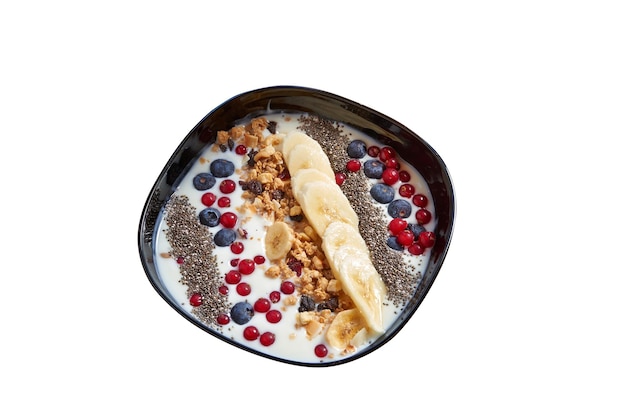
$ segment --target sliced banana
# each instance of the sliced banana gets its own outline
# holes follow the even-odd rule
[[[283,259],[291,249],[295,238],[294,233],[290,226],[281,221],[277,221],[268,227],[265,237],[265,248],[268,259],[274,261]]]
[[[312,148],[317,148],[321,150],[321,145],[315,140],[306,134],[302,132],[297,130],[293,130],[288,133],[283,139],[279,149],[282,153],[285,160],[288,160],[290,155],[291,150],[297,145],[303,144],[308,146]]]
[[[378,333],[383,331],[383,322],[382,303],[387,291],[382,279],[372,263],[367,245],[359,233],[357,228],[344,222],[333,222],[328,224],[322,237],[322,247],[335,278],[340,281],[343,291],[350,297],[354,304],[365,320],[370,331]]]
[[[297,144],[291,150],[289,156],[286,160],[287,167],[292,176],[302,169],[316,168],[328,176],[328,178],[334,180],[335,178],[335,174],[331,167],[330,163],[326,154],[321,148],[312,147],[306,144]]]
[[[329,327],[326,333],[326,338],[329,344],[334,348],[338,350],[344,350],[350,345],[353,339],[360,331],[366,327],[366,323],[364,318],[357,309],[349,309],[338,313]]]
[[[322,237],[327,226],[330,222],[340,221],[358,227],[359,218],[351,206],[349,201],[337,184],[323,181],[314,181],[303,184],[296,197],[307,219],[317,234]]]
[[[291,186],[294,196],[298,194],[302,188],[302,186],[310,182],[316,181],[329,182],[335,182],[334,177],[333,179],[329,179],[327,174],[323,172],[316,168],[304,168],[306,169],[301,169],[291,176]]]

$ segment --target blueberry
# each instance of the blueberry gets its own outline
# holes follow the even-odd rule
[[[370,193],[371,195],[377,202],[385,204],[390,202],[393,200],[395,193],[394,189],[390,186],[383,183],[379,183],[371,187]]]
[[[216,181],[215,177],[209,173],[200,173],[193,178],[193,184],[196,189],[201,191],[210,189],[215,185]]]
[[[396,218],[407,218],[411,213],[412,209],[411,204],[407,201],[403,199],[398,199],[391,202],[388,206],[388,213],[391,217]]]
[[[368,178],[377,179],[382,178],[382,174],[385,168],[385,166],[382,162],[378,160],[371,159],[364,162],[363,171]]]
[[[250,303],[246,302],[237,302],[231,309],[230,315],[232,320],[237,324],[242,325],[250,321],[250,320],[254,315],[254,311],[253,307]]]
[[[200,223],[209,227],[213,227],[218,225],[221,215],[218,209],[212,208],[204,208],[199,214],[199,219]]]
[[[227,177],[233,174],[235,169],[234,163],[228,160],[222,159],[217,159],[212,161],[210,165],[210,170],[213,175],[220,178]]]
[[[222,229],[216,233],[214,237],[214,241],[216,245],[220,247],[224,247],[228,246],[234,242],[236,238],[236,232],[232,229]]]
[[[351,158],[355,158],[359,159],[365,156],[367,151],[366,144],[361,140],[354,140],[349,143],[347,149],[347,153]]]
[[[410,223],[408,226],[408,229],[413,233],[416,238],[418,237],[420,233],[426,230],[426,228],[421,225],[417,224]]]
[[[394,236],[392,236],[387,239],[387,245],[391,248],[395,250],[401,251],[405,248],[400,244],[398,243],[396,237]]]

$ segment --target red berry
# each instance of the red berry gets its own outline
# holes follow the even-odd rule
[[[264,346],[268,346],[272,345],[275,341],[275,336],[276,335],[271,332],[266,332],[260,335],[260,343]]]
[[[424,231],[419,234],[418,238],[418,242],[422,247],[426,248],[430,248],[434,246],[435,240],[435,236],[434,232],[430,231]]]
[[[346,168],[348,171],[355,172],[359,171],[361,167],[361,163],[360,161],[356,159],[351,159],[353,160],[348,161],[346,165]]]
[[[251,292],[251,287],[248,283],[242,282],[238,284],[237,283],[236,289],[237,293],[242,296],[246,296],[250,294]]]
[[[228,287],[224,285],[223,285],[218,288],[219,293],[223,295],[228,295],[229,291]]]
[[[272,291],[269,295],[269,299],[272,303],[276,303],[280,301],[281,297],[281,296],[280,292],[276,291]]]
[[[408,252],[411,254],[416,255],[420,255],[424,253],[425,249],[419,243],[415,242],[408,247]]]
[[[413,185],[409,184],[402,184],[399,188],[399,195],[406,198],[409,198],[414,195],[415,191],[415,187]]]
[[[239,263],[239,259],[237,258],[230,260],[230,265],[233,267],[237,267]]]
[[[220,224],[226,228],[234,228],[236,225],[238,218],[236,214],[232,212],[225,212],[221,215],[220,220]]]
[[[254,304],[254,310],[258,312],[264,313],[269,311],[271,306],[271,301],[266,298],[259,298]]]
[[[192,294],[189,300],[190,305],[196,307],[201,305],[203,301],[203,299],[202,295],[198,293],[193,293],[195,294]]]
[[[233,180],[229,179],[224,179],[220,184],[219,188],[222,193],[227,194],[231,193],[235,190],[236,186],[236,184]]]
[[[266,313],[266,318],[268,322],[273,323],[278,323],[282,319],[282,315],[280,311],[276,310],[271,310]]]
[[[406,182],[410,181],[411,177],[409,173],[407,171],[403,170],[402,169],[399,173],[399,178],[401,182]]]
[[[176,259],[177,264],[183,264],[184,262],[184,257],[180,256]]]
[[[398,171],[394,168],[387,168],[383,171],[382,175],[382,179],[384,183],[388,185],[392,185],[396,183],[399,179],[399,175]]]
[[[397,157],[396,156],[395,151],[390,147],[384,147],[380,149],[379,158],[381,161],[386,162],[388,159]]]
[[[315,355],[320,358],[323,358],[327,356],[328,352],[328,351],[327,347],[323,344],[318,344],[320,345],[315,346],[314,351]]]
[[[240,273],[243,274],[248,275],[252,273],[255,269],[255,264],[253,260],[249,259],[244,259],[239,262],[238,268]]]
[[[202,194],[201,200],[202,204],[206,206],[211,206],[216,200],[216,195],[210,192],[209,192]]]
[[[427,210],[422,208],[423,209],[420,209],[416,212],[415,217],[419,225],[427,224],[430,221],[432,217],[431,213]]]
[[[246,340],[251,341],[255,340],[259,337],[259,333],[258,329],[254,326],[248,326],[243,330],[243,335]]]
[[[390,222],[388,226],[389,232],[390,230],[391,235],[395,236],[396,235],[400,232],[404,230],[405,230],[408,225],[407,221],[401,218],[395,218],[390,221]]]
[[[226,325],[230,322],[230,318],[227,314],[223,313],[220,313],[217,317],[217,323],[220,325]]]
[[[415,239],[415,237],[413,233],[409,230],[402,230],[404,231],[399,232],[397,236],[396,237],[397,242],[401,245],[405,247],[407,247],[412,244]]]
[[[240,282],[242,277],[240,272],[235,270],[230,270],[232,271],[227,272],[225,276],[225,282],[229,284],[236,284]]]
[[[239,155],[244,155],[247,153],[247,149],[245,145],[241,144],[235,148],[235,153]]]
[[[262,264],[266,261],[265,257],[261,255],[258,255],[253,258],[254,263],[258,265]]]
[[[412,201],[415,205],[422,208],[426,207],[428,203],[428,199],[425,195],[421,194],[417,194],[413,196]]]
[[[234,242],[230,245],[231,252],[235,254],[240,254],[243,252],[244,248],[244,246],[242,242],[238,241]]]
[[[372,157],[376,157],[378,156],[380,152],[380,148],[376,146],[370,146],[367,151],[368,155]]]
[[[397,159],[393,157],[389,158],[385,161],[385,165],[388,169],[389,168],[399,169],[400,165]]]
[[[289,281],[283,281],[280,286],[280,289],[282,293],[287,294],[292,294],[295,290],[295,286],[293,282]]]
[[[231,201],[229,197],[223,196],[224,197],[220,197],[217,202],[218,206],[223,208],[228,207],[230,207]]]
[[[345,181],[346,180],[346,176],[345,174],[341,172],[337,172],[335,175],[335,180],[337,185],[341,186]]]

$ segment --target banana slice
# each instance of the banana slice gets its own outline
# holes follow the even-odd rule
[[[315,231],[320,237],[323,236],[325,230],[328,224],[332,222],[339,221],[358,227],[359,218],[351,206],[349,201],[337,184],[335,183],[323,181],[310,181],[301,186],[299,193],[295,196],[301,207],[307,219]]]
[[[329,344],[334,348],[338,350],[344,350],[350,345],[353,339],[361,330],[365,328],[366,323],[363,317],[357,309],[351,309],[339,312],[330,325],[326,333],[326,338]]]
[[[355,226],[342,222],[333,222],[328,224],[322,237],[322,247],[335,278],[340,281],[342,289],[351,299],[366,322],[369,329],[374,332],[378,333],[383,331],[383,324],[382,303],[387,291],[385,285],[371,261],[370,254],[366,244]]]
[[[329,179],[335,180],[335,174],[331,167],[330,163],[326,154],[321,148],[313,147],[307,144],[296,144],[291,150],[286,160],[287,168],[292,176],[302,169],[315,168],[327,175]]]
[[[293,231],[285,222],[279,221],[269,226],[266,232],[265,239],[265,247],[267,258],[273,261],[283,259],[291,249],[295,238]]]
[[[297,145],[303,144],[308,146],[314,148],[322,149],[320,144],[312,138],[303,132],[296,130],[291,131],[284,137],[280,146],[280,150],[282,153],[285,160],[288,160],[291,150]]]
[[[316,168],[305,168],[299,170],[293,175],[291,177],[291,186],[294,196],[298,196],[297,195],[305,184],[309,182],[317,181],[328,182],[335,182],[334,176],[332,180],[327,177],[329,176]]]

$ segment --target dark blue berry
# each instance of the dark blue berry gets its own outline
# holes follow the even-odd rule
[[[347,153],[351,158],[355,158],[359,159],[365,156],[367,151],[366,144],[361,140],[354,140],[349,143],[347,149]]]
[[[416,238],[418,237],[420,233],[426,230],[426,228],[421,225],[417,224],[410,223],[408,226],[408,228],[413,234]]]
[[[234,163],[228,160],[222,159],[217,159],[212,161],[210,165],[210,170],[213,175],[220,178],[227,177],[233,174],[235,169]]]
[[[404,250],[404,247],[400,244],[397,242],[397,240],[395,236],[390,236],[387,240],[387,245],[391,248],[395,250],[401,251]]]
[[[370,193],[371,195],[377,202],[385,204],[391,202],[394,198],[395,192],[393,187],[383,183],[378,183],[371,187]]]
[[[210,189],[215,185],[216,181],[215,177],[209,173],[200,173],[193,178],[193,185],[196,189],[201,191]]]
[[[384,169],[386,168],[383,162],[373,159],[365,161],[363,167],[363,171],[365,175],[369,178],[374,179],[381,179]]]
[[[393,218],[407,218],[411,213],[412,209],[411,204],[407,201],[403,199],[398,199],[391,202],[388,206],[388,214]]]
[[[231,309],[230,315],[232,320],[237,324],[242,325],[250,321],[250,320],[254,315],[254,308],[250,303],[246,302],[237,302]]]
[[[236,238],[236,232],[232,229],[222,229],[216,233],[214,237],[214,241],[216,245],[220,247],[224,247],[228,246],[234,242]]]
[[[212,208],[204,208],[199,214],[199,219],[200,223],[209,227],[218,226],[221,214],[218,209]]]

